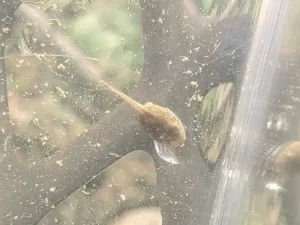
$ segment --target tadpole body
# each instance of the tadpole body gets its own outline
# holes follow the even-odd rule
[[[143,105],[133,99],[122,92],[116,89],[104,81],[100,80],[101,84],[107,89],[117,95],[138,113],[139,117],[139,121],[144,130],[149,133],[152,138],[156,141],[170,148],[176,148],[181,147],[185,144],[186,136],[185,129],[180,119],[168,108],[163,107],[149,102]]]

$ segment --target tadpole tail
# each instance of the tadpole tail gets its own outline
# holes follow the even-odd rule
[[[140,114],[141,114],[145,113],[145,109],[143,105],[142,105],[125,94],[118,90],[114,88],[105,82],[104,82],[108,89],[117,95],[121,98],[134,109]]]
[[[100,83],[101,86],[109,91],[110,91],[121,98],[124,101],[128,104],[135,110],[140,114],[141,114],[145,113],[145,109],[143,105],[142,105],[138,102],[128,96],[120,91],[116,89],[112,86],[103,80],[99,78],[96,74],[89,70],[95,78],[97,78]]]

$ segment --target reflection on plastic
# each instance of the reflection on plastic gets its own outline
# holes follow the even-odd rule
[[[154,142],[156,151],[159,157],[166,161],[167,162],[173,164],[180,164],[178,158],[175,156],[174,151],[173,149],[168,148],[164,145],[155,141]]]
[[[286,189],[284,189],[279,185],[276,183],[268,182],[270,183],[267,183],[265,187],[270,190],[275,191],[284,190]]]

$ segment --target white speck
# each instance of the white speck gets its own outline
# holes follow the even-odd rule
[[[200,96],[198,93],[197,97],[197,101],[200,102],[202,101],[203,97],[204,96]]]
[[[44,136],[40,139],[45,141],[48,140],[48,137],[46,136]]]
[[[181,56],[180,55],[181,59],[182,62],[189,61],[189,58],[186,56]]]
[[[6,27],[1,30],[5,33],[7,33],[11,30],[7,27]]]
[[[159,17],[158,22],[162,24],[163,22],[162,18],[160,18]]]
[[[127,199],[126,198],[124,194],[120,194],[120,196],[123,201]]]
[[[53,192],[57,189],[55,187],[51,187],[49,190],[52,192]]]
[[[111,112],[108,110],[105,111],[106,115],[107,114]]]
[[[193,86],[198,87],[198,85],[197,81],[192,81],[189,83]]]
[[[96,146],[99,147],[101,146],[100,143],[96,143]]]
[[[82,190],[80,191],[86,195],[90,195],[90,193],[86,191]]]
[[[199,52],[200,48],[201,47],[198,47],[194,49],[196,52]]]
[[[111,152],[109,152],[108,155],[114,156],[120,158],[118,157],[123,157],[121,155]]]
[[[65,70],[65,66],[63,64],[59,64],[57,67],[58,70],[63,71]]]
[[[63,166],[63,160],[57,160],[56,163],[57,164],[60,166]]]

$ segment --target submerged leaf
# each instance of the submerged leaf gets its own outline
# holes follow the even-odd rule
[[[203,156],[209,165],[213,165],[219,157],[226,143],[226,140],[228,136],[232,119],[231,115],[233,111],[234,101],[235,98],[233,88],[233,84],[224,84],[212,90],[208,93],[200,104],[198,110],[196,117],[195,128],[197,141],[200,148]]]

